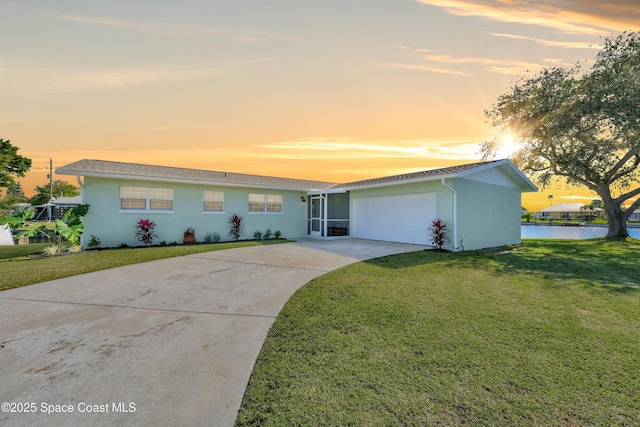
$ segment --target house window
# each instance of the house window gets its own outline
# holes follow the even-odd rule
[[[261,194],[249,194],[249,212],[256,212],[279,213],[283,213],[283,196],[279,195]]]
[[[146,188],[136,187],[120,187],[120,208],[124,210],[127,209],[131,209],[142,210],[146,209],[146,197],[147,193]]]
[[[169,211],[173,210],[173,190],[171,189],[121,186],[120,189],[120,210],[152,210]]]
[[[149,190],[149,206],[151,210],[173,210],[173,189],[151,188]]]
[[[266,202],[267,212],[278,212],[278,213],[282,212],[283,200],[282,196],[280,195],[266,195]]]
[[[203,210],[206,212],[222,212],[224,208],[224,193],[216,191],[203,191]]]

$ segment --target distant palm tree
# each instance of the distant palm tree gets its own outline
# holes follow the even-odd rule
[[[548,197],[550,205],[550,208],[552,202],[553,196],[551,193]],[[552,220],[552,216],[551,212],[548,212],[548,216],[549,222],[550,224]]]

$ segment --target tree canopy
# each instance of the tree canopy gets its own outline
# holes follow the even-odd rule
[[[27,202],[28,200],[23,191],[22,190],[21,183],[17,182],[13,185],[9,185],[6,189],[4,196],[0,200],[0,211],[9,211],[14,205]]]
[[[49,203],[51,192],[54,199],[55,198],[64,196],[71,197],[76,196],[80,194],[79,189],[73,185],[61,180],[54,180],[52,183],[52,192],[48,183],[41,186],[36,186],[35,190],[36,194],[29,200],[32,205],[39,205]]]
[[[627,237],[626,221],[632,212],[640,207],[640,198],[632,201],[640,192],[640,34],[631,32],[606,39],[590,69],[586,70],[579,64],[567,69],[554,67],[546,68],[532,78],[523,78],[498,99],[491,109],[484,113],[499,135],[508,131],[520,145],[511,160],[544,188],[550,185],[553,177],[564,177],[569,184],[584,186],[598,194],[602,199],[609,223],[608,237]],[[499,144],[498,139],[483,143],[482,152],[485,158],[494,157]]]
[[[9,140],[0,139],[0,188],[8,188],[16,185],[15,177],[24,177],[26,172],[31,168],[32,160],[18,154],[19,148],[12,145]]]

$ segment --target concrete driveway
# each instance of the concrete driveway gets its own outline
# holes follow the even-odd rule
[[[331,241],[306,240],[294,243],[251,247],[204,253],[112,269],[0,292],[0,425],[9,426],[213,425],[228,426],[233,424],[254,364],[268,331],[284,304],[298,288],[317,276],[354,262],[386,255],[424,249],[419,246],[352,239]]]

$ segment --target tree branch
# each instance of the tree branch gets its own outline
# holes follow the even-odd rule
[[[583,178],[567,173],[560,172],[559,170],[555,169],[553,170],[554,175],[563,176],[574,180],[579,182],[583,185],[587,187],[598,194],[600,194],[599,189],[599,187],[594,183]]]
[[[624,217],[625,221],[634,213],[634,211],[640,208],[640,198],[638,198],[624,213]]]
[[[619,196],[614,200],[616,203],[621,204],[630,198],[640,194],[640,187],[637,188]]]
[[[635,159],[632,165],[619,170],[619,172],[611,178],[611,182],[614,182],[623,177],[627,175],[631,174],[636,171],[637,168],[640,163],[640,156],[636,155]]]
[[[640,154],[640,144],[639,144],[629,150],[617,163],[609,172],[604,175],[605,180],[611,182],[618,171],[620,169],[634,156]]]

